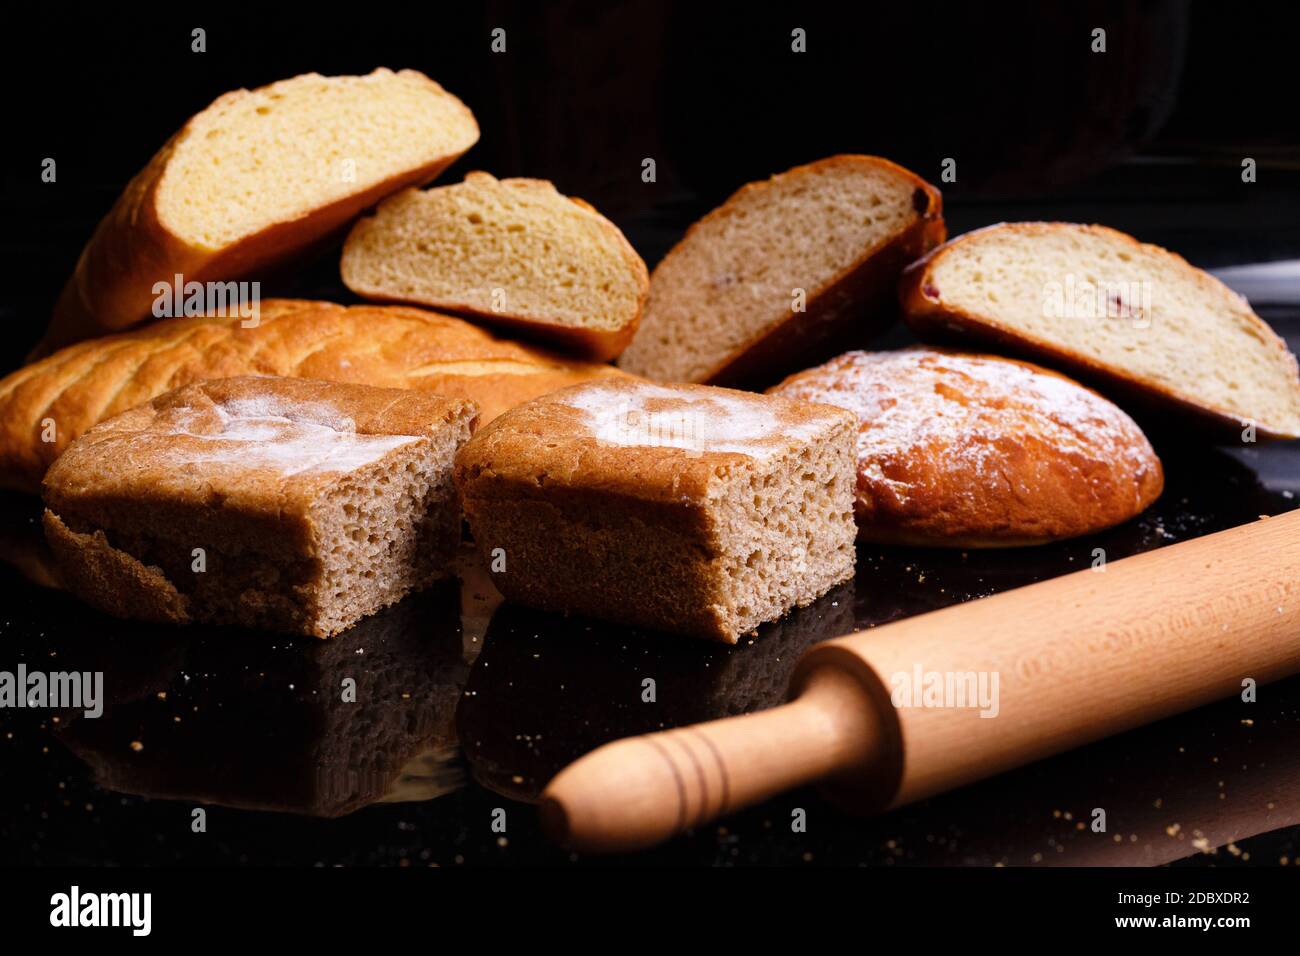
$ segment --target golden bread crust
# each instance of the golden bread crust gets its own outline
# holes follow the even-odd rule
[[[151,501],[193,505],[212,503],[250,515],[263,515],[270,526],[306,512],[321,490],[337,481],[338,471],[312,466],[314,462],[326,463],[329,450],[293,434],[293,425],[287,422],[282,434],[268,435],[262,427],[250,438],[226,439],[239,424],[239,414],[282,417],[345,436],[432,437],[455,422],[476,420],[477,408],[471,400],[445,398],[416,391],[287,378],[246,376],[202,381],[167,393],[98,424],[76,439],[47,472],[42,488],[45,504],[58,515],[73,512],[97,525],[111,526],[113,506],[148,493]],[[276,454],[259,457],[252,453],[263,443],[274,443]]]
[[[610,366],[567,359],[551,352],[504,339],[462,320],[411,307],[355,306],[300,300],[270,299],[261,302],[258,325],[244,329],[238,316],[167,319],[138,330],[75,344],[0,379],[0,486],[35,492],[49,464],[78,436],[96,423],[180,386],[207,379],[253,374],[287,376],[416,390],[475,400],[485,423],[509,407],[556,389],[598,378],[624,375]]]
[[[564,486],[655,503],[678,504],[704,498],[713,482],[756,454],[775,454],[798,446],[794,436],[804,429],[824,427],[846,417],[843,408],[710,386],[676,385],[668,387],[629,378],[601,381],[557,391],[515,408],[480,429],[457,457],[457,486],[472,493],[476,481],[510,482],[524,496],[548,497]],[[717,417],[706,421],[693,416],[694,403],[719,399],[766,409],[771,418],[739,437],[716,431],[717,424],[726,425],[728,409],[719,407]],[[591,414],[581,406],[608,408],[602,424],[626,435],[626,443],[614,443],[593,430]],[[693,447],[673,447],[676,437],[685,437]]]
[[[789,377],[771,392],[787,397],[841,405],[859,416],[857,514],[860,540],[907,545],[977,548],[1036,544],[1095,532],[1132,518],[1151,504],[1164,488],[1161,463],[1140,429],[1124,412],[1099,395],[1058,374],[1027,363],[997,357],[921,347],[892,352],[849,352],[819,367]]]

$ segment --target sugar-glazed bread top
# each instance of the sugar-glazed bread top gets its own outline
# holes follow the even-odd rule
[[[462,320],[411,307],[343,306],[325,302],[272,299],[262,301],[257,325],[245,329],[239,316],[170,319],[141,329],[70,346],[0,379],[0,485],[35,492],[47,467],[71,441],[95,423],[180,386],[200,380],[252,374],[278,375],[418,390],[475,400],[484,423],[508,408],[549,391],[596,378],[622,375],[610,366],[573,360],[498,336]]]
[[[1025,362],[934,348],[915,347],[898,351],[846,353],[814,369],[791,376],[772,391],[787,397],[839,405],[859,416],[857,513],[868,538],[950,539],[971,545],[1062,537],[1110,526],[1141,511],[1157,498],[1164,484],[1161,463],[1139,426],[1116,405],[1068,378]]]
[[[251,513],[304,513],[319,494],[347,475],[423,438],[472,429],[477,409],[470,400],[442,398],[419,392],[294,379],[250,376],[201,382],[175,390],[95,426],[73,443],[48,472],[44,484],[45,504],[57,513],[69,512],[98,523],[111,524],[111,508],[120,501],[202,505]]]
[[[508,481],[520,494],[545,498],[549,490],[573,488],[670,503],[702,503],[730,472],[794,452],[815,441],[848,440],[857,423],[851,413],[839,408],[728,389],[691,385],[665,386],[634,379],[611,379],[561,390],[515,408],[482,429],[457,457],[457,475],[464,488],[481,479]]]

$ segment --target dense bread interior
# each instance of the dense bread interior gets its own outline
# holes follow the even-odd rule
[[[464,151],[477,139],[477,125],[464,105],[418,72],[378,70],[367,76],[325,77],[311,73],[255,90],[226,94],[193,120],[177,142],[157,193],[158,217],[170,231],[199,246],[217,249],[281,222],[292,221],[334,201],[360,193],[391,178]]]
[[[714,466],[703,493],[650,501],[631,489],[610,491],[599,478],[572,482],[556,475],[547,486],[546,477],[504,477],[490,459],[474,465],[460,483],[478,548],[486,555],[503,548],[505,569],[493,579],[508,598],[547,609],[573,612],[733,643],[743,634],[797,606],[806,605],[852,575],[855,557],[853,420],[846,415],[837,421],[806,424],[800,440],[778,448],[760,442],[747,446],[751,453]],[[668,449],[664,455],[698,454],[689,447]],[[641,459],[647,474],[657,469]]]
[[[495,314],[566,327],[617,330],[637,318],[640,308],[645,269],[614,226],[590,209],[563,196],[548,182],[520,179],[499,181],[485,173],[471,173],[463,183],[423,191],[407,190],[382,204],[374,217],[358,222],[345,248],[341,269],[345,283],[360,294],[488,315]]]
[[[792,315],[796,289],[803,289],[808,301],[872,251],[891,240],[917,218],[914,180],[884,164],[849,162],[813,164],[744,188],[697,224],[652,273],[649,299],[639,332],[619,362],[625,370],[661,381],[704,381],[718,367],[757,338]]]
[[[329,634],[365,615],[399,600],[409,591],[422,588],[444,574],[459,543],[461,524],[460,508],[452,480],[453,461],[458,448],[468,437],[468,426],[463,424],[399,450],[373,466],[348,474],[313,505],[313,516],[320,542],[319,624]]]
[[[132,409],[83,435],[52,467],[44,487],[48,531],[61,550],[60,560],[83,586],[76,591],[112,613],[194,620],[329,636],[444,574],[459,542],[460,511],[454,483],[454,458],[474,427],[474,405],[405,392],[268,377],[245,377],[201,382]],[[151,598],[159,591],[169,595],[164,603]]]
[[[411,438],[325,484],[303,514],[249,517],[204,502],[165,502],[140,499],[87,501],[79,511],[76,499],[64,502],[59,516],[77,534],[102,531],[112,547],[161,572],[185,599],[190,615],[196,620],[329,636],[413,590],[423,588],[445,572],[460,538],[460,512],[451,476],[456,449],[468,439],[469,421],[461,421],[429,437]],[[194,570],[195,548],[203,549],[203,571]]]
[[[972,233],[935,257],[920,294],[950,311],[966,313],[992,328],[1008,330],[1036,344],[1061,350],[1225,414],[1291,434],[1300,434],[1300,393],[1295,360],[1241,298],[1177,256],[1105,228],[1044,223],[1024,223]]]
[[[835,439],[819,439],[773,460],[758,462],[719,486],[714,502],[719,550],[716,565],[723,576],[720,590],[723,600],[717,610],[728,633],[742,634],[796,606],[806,606],[834,585],[852,577],[855,558],[854,544],[856,531],[852,507],[852,492],[855,482],[855,459],[841,427],[835,428]]]
[[[464,502],[477,547],[488,561],[498,547],[505,558],[505,573],[494,575],[493,582],[509,600],[551,611],[580,613],[603,619],[612,616],[633,626],[720,637],[720,620],[710,606],[719,600],[714,591],[720,582],[709,578],[701,561],[702,531],[698,517],[641,509],[636,501],[597,492],[553,496],[545,501],[512,484],[485,479],[465,490]]]

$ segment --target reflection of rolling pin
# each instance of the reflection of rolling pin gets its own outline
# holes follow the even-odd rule
[[[845,803],[867,811],[903,804],[1240,692],[1246,677],[1260,684],[1300,671],[1300,512],[1294,512],[1030,586],[890,624],[815,646],[804,656],[792,681],[793,702],[774,709],[607,744],[562,771],[543,793],[542,822],[558,841],[585,852],[637,849],[794,786],[824,780]],[[920,672],[926,685],[935,680],[964,683],[997,674],[997,716],[988,718],[951,696],[919,706],[893,706],[889,696]]]

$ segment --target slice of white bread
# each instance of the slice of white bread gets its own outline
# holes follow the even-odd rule
[[[783,374],[816,362],[864,340],[896,316],[895,289],[901,269],[945,238],[940,193],[918,176],[884,159],[842,154],[792,169],[763,182],[748,184],[694,225],[652,272],[649,299],[640,330],[618,364],[627,371],[660,381],[769,385]]]
[[[900,289],[907,323],[923,338],[981,341],[1064,368],[1140,405],[1174,408],[1223,437],[1249,435],[1249,425],[1259,438],[1300,438],[1300,378],[1295,357],[1241,296],[1175,254],[1104,226],[1063,223],[1023,222],[991,226],[954,239],[908,269]]]
[[[153,316],[157,282],[172,284],[177,273],[188,283],[246,278],[329,236],[366,208],[400,188],[429,181],[478,141],[479,130],[472,114],[462,102],[418,71],[379,69],[366,76],[302,75],[257,89],[228,92],[186,123],[133,179],[91,237],[59,299],[40,355],[76,340],[124,329]]]
[[[592,359],[606,360],[619,356],[635,332],[648,291],[648,274],[644,263],[616,226],[583,201],[562,196],[548,180],[498,179],[484,172],[471,172],[463,183],[421,191],[409,189],[383,202],[374,215],[356,222],[345,244],[341,264],[342,279],[351,290],[367,299],[423,305],[462,313],[556,342]]]

